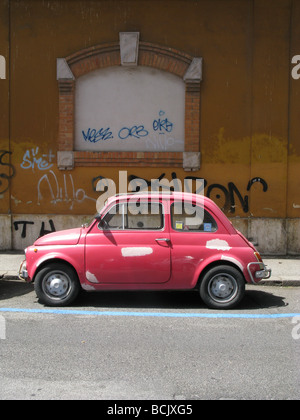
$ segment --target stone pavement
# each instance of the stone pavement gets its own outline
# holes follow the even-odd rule
[[[300,286],[300,258],[292,257],[288,258],[284,258],[264,257],[263,260],[268,267],[272,269],[272,274],[270,279],[261,281],[260,284],[267,284],[271,285],[273,284],[278,285],[282,284],[288,286]]]
[[[25,258],[25,256],[24,252],[12,251],[1,251],[0,254],[0,278],[4,277],[7,278],[11,278],[13,279],[18,278],[18,273],[21,263]]]
[[[261,281],[260,284],[273,285],[300,286],[300,258],[283,258],[265,257],[264,262],[268,267],[272,269],[272,275],[270,279]],[[15,251],[2,251],[0,254],[0,279],[4,277],[7,278],[14,279],[18,278],[18,273],[20,265],[24,258],[24,253]]]

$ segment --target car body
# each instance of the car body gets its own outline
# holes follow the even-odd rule
[[[126,290],[199,290],[201,298],[211,308],[232,308],[240,302],[244,294],[246,283],[257,284],[261,279],[270,277],[272,271],[267,269],[255,247],[237,230],[214,202],[206,197],[193,194],[173,192],[145,194],[141,193],[119,195],[109,198],[101,213],[97,215],[89,226],[50,233],[40,238],[25,250],[26,258],[20,269],[20,277],[29,282],[35,281],[35,290],[41,302],[51,306],[64,306],[73,302],[81,288],[87,291]]]

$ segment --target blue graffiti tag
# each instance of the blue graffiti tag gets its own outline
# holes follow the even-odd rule
[[[159,131],[159,134],[163,134],[165,132],[171,132],[173,129],[173,123],[168,120],[168,118],[163,119],[159,118],[159,119],[153,121],[153,130],[155,131]],[[159,114],[160,117],[164,115],[165,113],[164,111],[160,111]]]
[[[103,128],[102,128],[98,130],[89,128],[87,132],[86,132],[82,130],[82,134],[85,141],[90,141],[88,142],[95,143],[101,141],[105,141],[113,138],[112,132],[111,132],[109,127],[105,129]]]
[[[86,142],[94,143],[94,144],[100,141],[105,141],[116,138],[114,137],[112,129],[110,127],[106,128],[100,128],[99,130],[94,128],[88,128],[87,131],[82,130],[82,134],[83,138]],[[146,137],[149,135],[148,129],[142,124],[138,125],[128,126],[130,127],[125,126],[118,131],[118,138],[122,140],[131,139],[138,139]],[[173,130],[174,124],[167,118],[162,118],[166,113],[162,109],[159,113],[159,118],[153,120],[152,124],[152,128],[154,132],[158,132],[158,134],[164,134],[169,133]],[[153,133],[151,129],[149,131]]]
[[[135,126],[137,125],[134,126],[130,128],[126,127],[124,127],[119,131],[119,135],[118,133],[120,139],[124,140],[130,137],[136,138],[139,139],[142,137],[146,137],[149,133],[144,127],[144,125]]]

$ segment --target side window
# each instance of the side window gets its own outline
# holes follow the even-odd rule
[[[127,207],[127,215],[126,219],[127,223],[124,229],[157,230],[161,230],[164,224],[163,221],[163,216],[162,205],[159,203],[135,203],[131,204],[129,203]]]
[[[135,202],[133,203],[125,203],[112,207],[108,213],[104,217],[102,221],[98,225],[100,229],[111,230],[161,230],[164,226],[164,217],[162,204],[158,203],[145,203]]]
[[[197,206],[191,203],[181,202],[177,202],[171,205],[171,214],[172,228],[177,231],[182,231],[213,232],[217,231],[217,223],[207,210],[199,206]]]
[[[117,205],[112,207],[99,224],[98,227],[103,229],[106,230],[119,230],[123,229],[124,219],[123,209],[123,205]]]

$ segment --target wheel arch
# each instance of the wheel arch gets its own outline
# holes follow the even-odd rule
[[[202,281],[202,280],[207,272],[213,268],[219,266],[227,266],[232,267],[236,269],[241,273],[246,284],[247,282],[244,275],[241,264],[237,261],[230,260],[223,258],[225,259],[220,259],[209,262],[203,269],[202,267],[200,274],[198,275],[198,279],[195,288],[199,288]]]
[[[36,268],[33,278],[33,282],[35,279],[35,278],[40,271],[47,266],[53,264],[63,264],[73,269],[76,274],[78,282],[79,281],[79,275],[74,265],[70,262],[62,258],[58,257],[51,257],[51,258],[44,260],[41,261]]]

